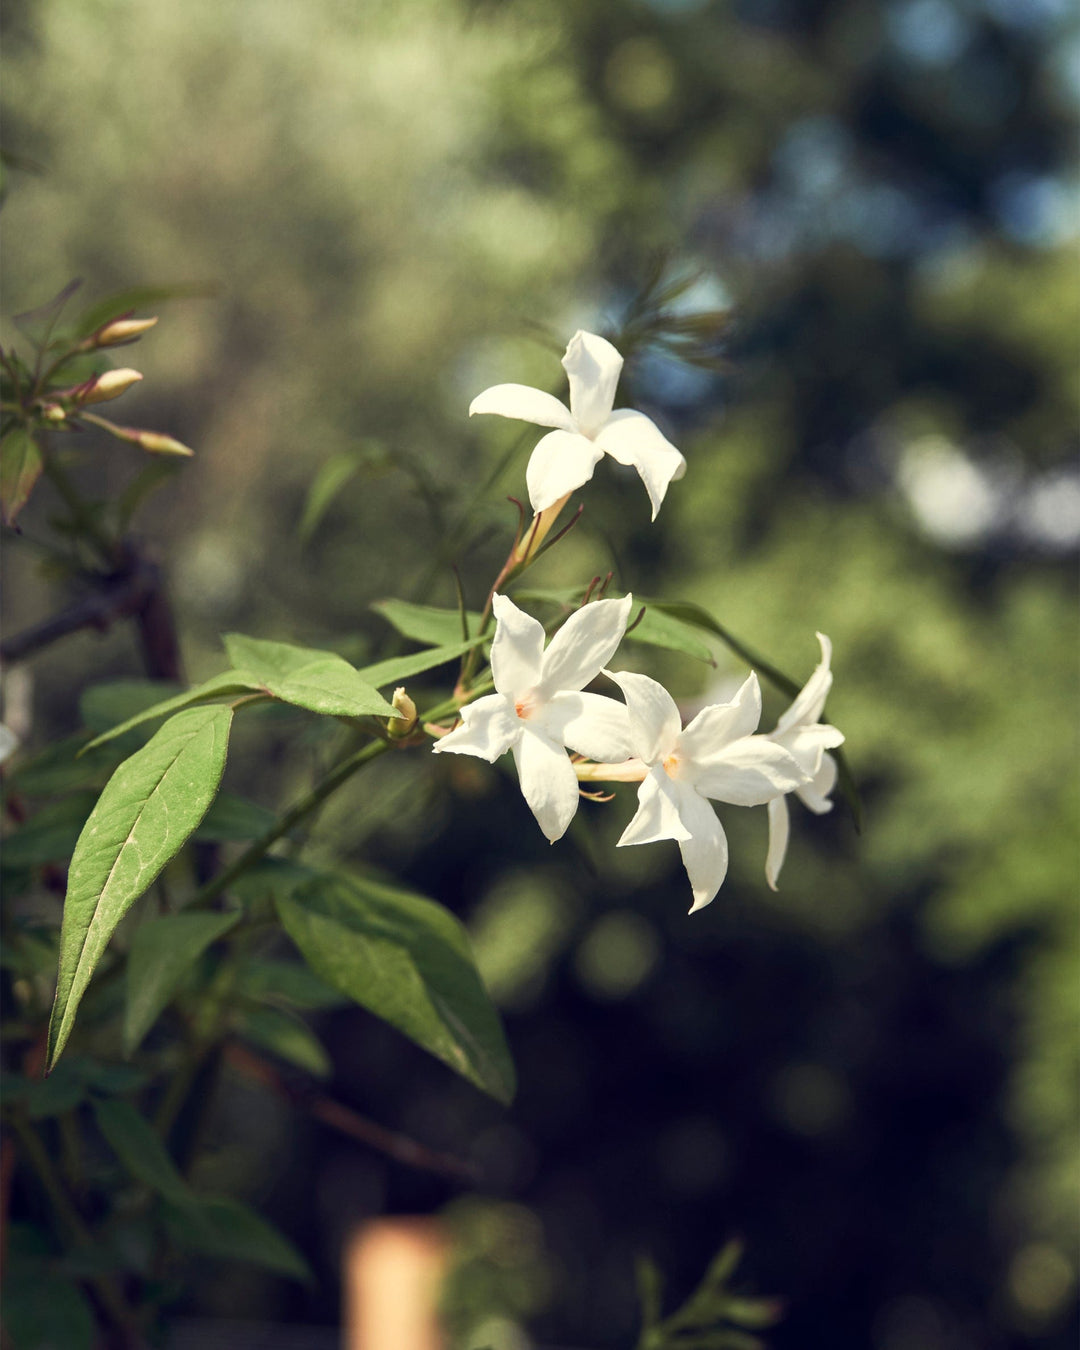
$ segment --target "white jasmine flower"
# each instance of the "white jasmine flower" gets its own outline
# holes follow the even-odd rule
[[[548,840],[553,842],[563,835],[576,811],[579,799],[579,782],[565,748],[597,760],[624,760],[631,756],[628,709],[613,698],[582,692],[614,653],[626,629],[633,597],[593,602],[574,612],[544,650],[545,634],[542,624],[516,607],[507,596],[494,595],[493,606],[497,624],[491,651],[491,666],[496,692],[461,708],[462,725],[435,743],[434,751],[475,755],[491,762],[512,749],[523,794]]]
[[[767,739],[789,751],[807,776],[807,780],[793,789],[811,811],[821,815],[831,810],[834,804],[828,799],[838,778],[836,760],[825,752],[842,744],[845,737],[836,727],[819,722],[833,679],[830,667],[832,649],[830,639],[819,632],[817,636],[821,647],[822,659]],[[778,877],[786,853],[789,836],[789,811],[785,798],[781,796],[768,802],[769,840],[765,875],[770,888],[776,891]]]
[[[730,703],[705,707],[684,730],[674,700],[660,684],[645,675],[628,672],[606,672],[619,684],[627,701],[632,749],[646,771],[638,792],[638,811],[618,842],[620,846],[650,843],[666,839],[677,840],[693,892],[692,913],[712,901],[724,879],[728,864],[727,840],[709,799],[744,806],[760,805],[807,782],[809,777],[787,748],[762,735],[754,735],[761,714],[761,696],[756,674],[751,674]]]
[[[580,330],[572,338],[561,361],[569,379],[569,409],[553,395],[525,385],[511,383],[495,385],[472,400],[468,414],[493,414],[554,428],[537,443],[525,474],[533,511],[539,514],[591,479],[596,465],[606,452],[622,464],[635,467],[649,493],[654,521],[670,482],[685,474],[686,460],[647,416],[629,409],[613,411],[614,396],[624,360],[614,346],[603,338]]]

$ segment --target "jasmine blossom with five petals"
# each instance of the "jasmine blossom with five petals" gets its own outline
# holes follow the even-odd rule
[[[492,762],[509,750],[513,752],[523,794],[547,838],[553,843],[564,834],[579,805],[579,783],[565,748],[596,760],[626,760],[631,754],[627,708],[614,699],[581,691],[595,678],[614,653],[626,629],[633,598],[595,601],[574,612],[544,650],[545,628],[505,596],[496,594],[492,601],[497,623],[491,651],[491,670],[496,691],[461,708],[462,725],[437,741],[434,751],[474,755]]]
[[[510,383],[489,387],[472,401],[468,414],[493,414],[554,428],[536,444],[525,475],[534,513],[547,509],[592,478],[596,464],[606,452],[622,464],[635,467],[649,494],[654,521],[671,481],[684,476],[686,460],[647,416],[630,409],[613,410],[614,398],[624,359],[612,344],[600,336],[579,330],[569,342],[562,363],[569,380],[569,409],[553,395],[526,385]]]
[[[693,892],[692,913],[711,902],[727,874],[728,840],[709,800],[744,806],[760,805],[809,782],[810,776],[786,747],[765,736],[754,734],[761,715],[761,695],[756,675],[751,673],[730,703],[706,706],[684,730],[675,702],[661,685],[645,675],[629,672],[606,672],[621,688],[627,701],[632,749],[645,771],[638,795],[638,811],[619,840],[620,847],[671,839],[677,840]]]
[[[842,744],[845,737],[836,727],[819,722],[833,679],[830,667],[832,647],[829,638],[817,632],[823,658],[767,739],[789,751],[807,776],[806,780],[793,790],[810,810],[817,814],[827,813],[834,805],[828,798],[837,780],[836,760],[825,752]],[[779,796],[768,802],[769,841],[766,865],[766,879],[771,889],[776,890],[779,873],[785,857],[789,835],[789,811],[785,797]]]

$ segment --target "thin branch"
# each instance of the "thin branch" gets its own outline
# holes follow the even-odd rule
[[[349,1107],[317,1091],[300,1088],[291,1083],[272,1065],[246,1047],[231,1041],[224,1050],[226,1063],[247,1077],[253,1079],[331,1128],[408,1166],[460,1181],[476,1184],[480,1179],[477,1169],[471,1164],[453,1155],[430,1149],[408,1137],[394,1132],[368,1119]]]

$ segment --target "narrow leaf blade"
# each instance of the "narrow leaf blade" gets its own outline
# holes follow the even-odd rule
[[[127,1101],[111,1098],[93,1101],[93,1109],[98,1128],[129,1173],[138,1181],[174,1202],[185,1203],[193,1198],[189,1187],[151,1125]]]
[[[406,656],[391,658],[360,670],[359,674],[373,686],[380,687],[399,682],[430,670],[457,659],[486,638],[479,636],[450,646],[432,648]]]
[[[215,1258],[253,1263],[303,1282],[311,1282],[312,1276],[308,1265],[292,1243],[247,1205],[227,1197],[214,1197],[177,1207],[170,1206],[166,1213],[166,1221],[175,1240],[190,1249]]]
[[[508,1104],[514,1093],[514,1069],[497,1014],[479,978],[463,927],[453,915],[430,900],[354,875],[318,874],[290,892],[274,895],[282,923],[316,975],[386,1021],[496,1099]]]
[[[13,525],[17,516],[27,501],[43,469],[43,462],[40,449],[32,434],[24,428],[16,427],[7,432],[0,443],[0,509],[4,523]]]
[[[411,603],[394,599],[375,602],[371,607],[404,636],[419,642],[447,646],[463,640],[462,618],[457,608],[452,609]],[[466,616],[470,635],[479,630],[480,616],[470,611]]]
[[[215,940],[234,926],[240,916],[238,912],[230,913],[191,912],[158,917],[141,924],[133,937],[126,970],[126,998],[123,1033],[124,1054],[131,1055],[180,987],[192,965]]]
[[[85,751],[92,750],[123,735],[145,722],[158,719],[213,699],[253,692],[265,692],[256,677],[245,672],[232,670],[224,672],[189,690],[142,709],[126,720],[101,733],[86,745]]]
[[[70,1034],[80,1000],[117,924],[194,831],[217,791],[224,768],[233,709],[220,705],[186,710],[171,718],[140,751],[119,766],[106,786],[79,839],[70,866],[61,932],[57,990],[49,1030],[49,1065],[54,1065]]]

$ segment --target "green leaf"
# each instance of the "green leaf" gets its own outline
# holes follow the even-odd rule
[[[456,608],[450,609],[410,603],[394,599],[374,602],[371,607],[404,636],[419,642],[441,646],[449,646],[464,640],[461,615]],[[479,631],[480,615],[469,611],[466,616],[469,634]]]
[[[224,767],[233,712],[228,706],[188,709],[171,718],[139,752],[121,764],[107,784],[80,837],[71,862],[62,923],[57,991],[49,1031],[49,1065],[54,1065],[70,1034],[77,1009],[96,965],[120,919],[150,885],[199,824],[217,790]]]
[[[215,940],[234,926],[240,917],[239,912],[227,913],[192,912],[161,916],[140,924],[133,937],[126,970],[126,1000],[123,1033],[124,1054],[130,1056],[182,985],[191,967]]]
[[[139,715],[183,693],[181,686],[175,682],[134,679],[123,679],[89,686],[79,697],[79,710],[83,723],[92,733],[99,734],[111,730],[126,719]]]
[[[91,1350],[95,1342],[96,1322],[90,1306],[73,1279],[64,1276],[41,1257],[25,1257],[13,1251],[5,1265],[3,1316],[6,1346],[10,1343],[11,1350]]]
[[[26,503],[33,488],[43,469],[43,462],[40,450],[32,434],[23,427],[14,427],[5,434],[0,442],[0,510],[4,523],[13,525],[18,514]]]
[[[283,925],[317,975],[395,1027],[467,1079],[506,1104],[514,1097],[514,1070],[497,1015],[477,972],[464,928],[447,910],[427,899],[357,876],[320,874],[274,897]]]
[[[307,966],[295,961],[252,958],[239,969],[236,978],[236,990],[249,998],[270,1002],[280,1002],[300,1008],[313,1010],[338,1007],[347,1002],[347,997],[315,975]]]
[[[333,1065],[324,1047],[308,1026],[293,1015],[279,1008],[265,1006],[246,1009],[237,1017],[237,1030],[241,1036],[282,1059],[320,1078],[327,1078],[332,1075]]]
[[[44,347],[49,340],[57,320],[71,297],[82,285],[82,279],[76,278],[69,282],[52,298],[40,306],[14,316],[13,322],[18,329],[36,347]]]
[[[323,714],[335,716],[353,716],[372,715],[397,718],[397,711],[343,658],[333,653],[276,642],[253,639],[237,634],[228,634],[224,639],[227,652],[234,665],[252,674],[270,694],[281,700]]]
[[[27,1085],[23,1093],[28,1116],[32,1119],[41,1119],[65,1114],[80,1104],[86,1095],[85,1079],[78,1064],[65,1065],[59,1067],[56,1073],[43,1080],[39,1078],[26,1080]]]
[[[5,765],[5,772],[9,785],[20,794],[29,797],[50,797],[88,786],[102,786],[117,765],[118,755],[115,748],[100,748],[82,755],[88,743],[84,733],[54,743],[33,758],[16,764],[9,770]]]
[[[203,1198],[194,1204],[168,1205],[165,1210],[166,1223],[175,1241],[191,1250],[223,1260],[249,1262],[304,1282],[312,1282],[311,1272],[303,1257],[285,1237],[248,1206],[229,1197]]]
[[[334,455],[320,466],[311,484],[298,528],[298,537],[303,544],[309,541],[316,527],[342,487],[358,473],[364,461],[363,457],[353,449]]]
[[[98,1128],[126,1169],[137,1181],[174,1202],[185,1203],[194,1199],[191,1190],[151,1125],[127,1102],[115,1099],[93,1101],[93,1109]]]
[[[278,817],[271,810],[241,797],[219,792],[195,834],[196,840],[212,842],[247,841],[258,838],[276,823]]]
[[[86,745],[86,750],[90,751],[125,734],[142,723],[160,718],[213,699],[255,692],[266,692],[256,677],[245,672],[232,670],[220,674],[186,691],[146,707],[130,716],[126,720],[105,730]]]
[[[94,805],[95,794],[87,790],[42,807],[28,821],[5,837],[0,861],[5,871],[36,867],[52,862],[64,862],[70,857],[80,833]]]
[[[373,686],[379,687],[402,681],[455,660],[480,643],[487,640],[490,634],[449,646],[432,648],[406,656],[391,658],[360,670],[359,674]]]
[[[104,298],[83,312],[74,326],[75,335],[81,337],[93,333],[110,320],[135,310],[153,307],[170,300],[194,298],[213,298],[221,289],[216,282],[185,282],[153,286],[142,286],[129,288]]]
[[[714,666],[716,662],[710,649],[698,636],[693,626],[648,604],[641,619],[626,635],[626,641],[636,642],[679,652]]]

